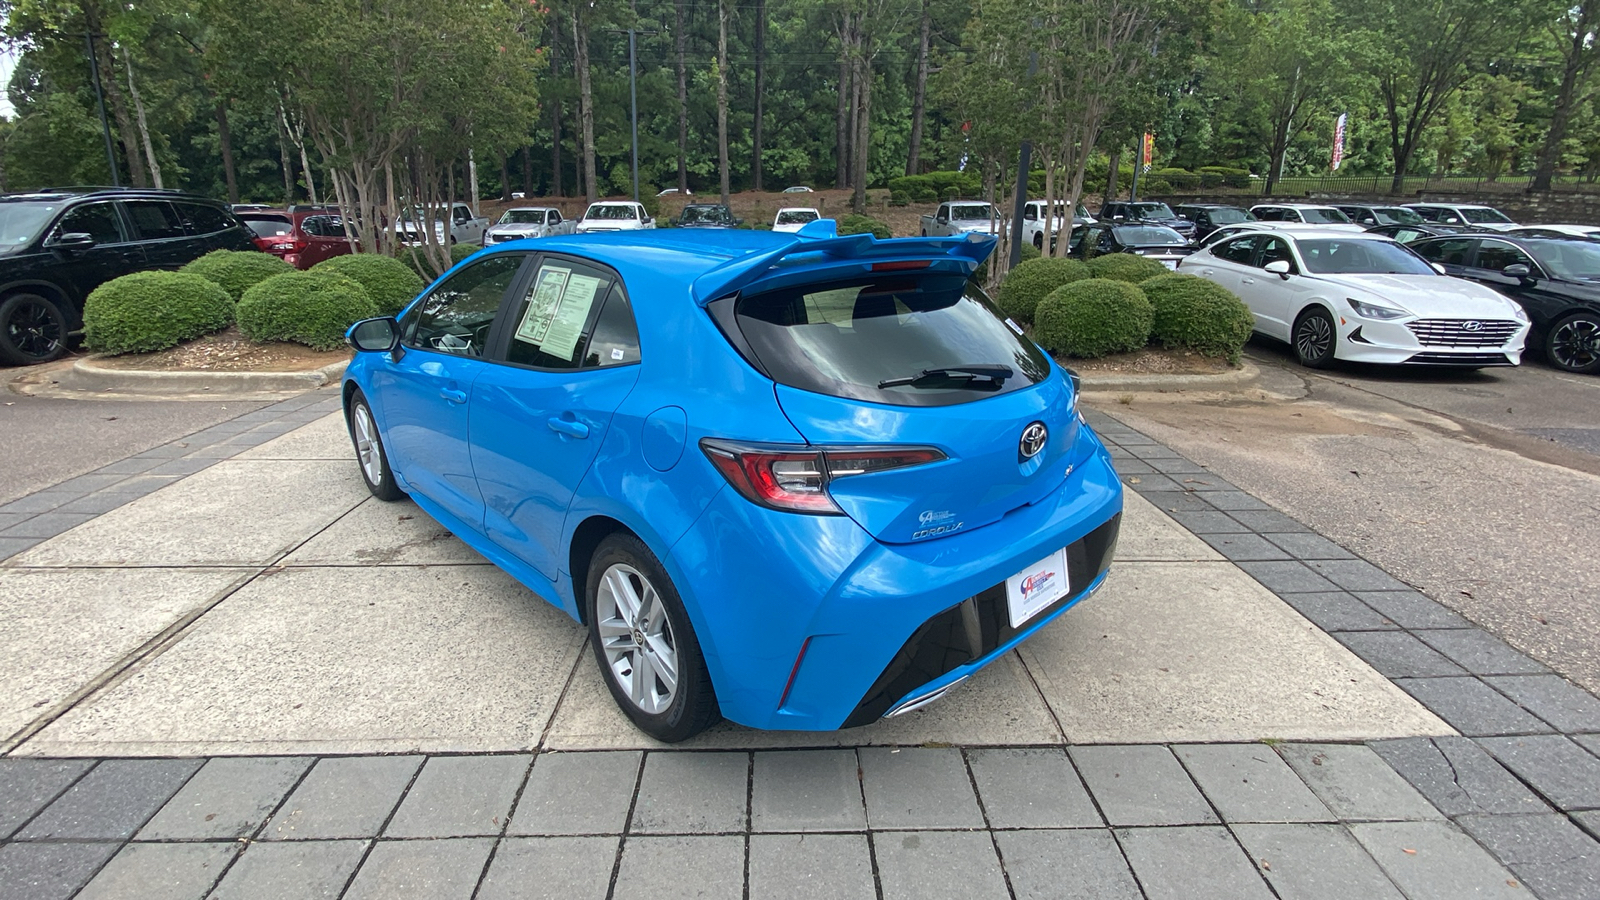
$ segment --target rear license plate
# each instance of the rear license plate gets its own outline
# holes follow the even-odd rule
[[[1170,270],[1176,270],[1177,264],[1175,260],[1168,259],[1160,260],[1164,266]]]
[[[1012,627],[1016,629],[1054,602],[1067,594],[1070,588],[1064,547],[1007,579],[1006,586],[1009,619]]]

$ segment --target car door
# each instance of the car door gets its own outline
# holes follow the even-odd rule
[[[411,487],[466,524],[482,529],[483,505],[469,453],[470,394],[473,384],[492,364],[486,361],[494,323],[507,292],[517,283],[530,254],[503,253],[491,256],[459,270],[441,282],[409,310],[401,324],[402,352],[373,367],[371,377],[392,465]]]
[[[54,268],[72,289],[74,305],[81,311],[82,304],[89,292],[103,283],[119,276],[142,270],[145,266],[145,256],[139,244],[128,239],[127,230],[113,201],[100,201],[77,205],[63,214],[51,232],[51,238],[78,233],[87,234],[94,239],[94,245],[81,249],[56,249],[51,251],[58,261]]]
[[[544,256],[535,276],[508,306],[493,365],[482,373],[472,387],[470,433],[472,461],[485,507],[484,531],[491,540],[552,579],[564,562],[560,550],[563,522],[574,493],[604,443],[614,413],[637,381],[641,351],[628,293],[614,272],[595,264],[564,256]]]
[[[1240,295],[1240,284],[1243,277],[1255,277],[1257,271],[1252,267],[1258,235],[1250,234],[1239,237],[1222,239],[1209,250],[1187,258],[1180,263],[1180,270],[1185,273],[1198,275],[1214,282],[1236,295]]]
[[[1240,279],[1239,295],[1255,316],[1257,330],[1265,334],[1287,340],[1292,323],[1300,308],[1299,295],[1303,292],[1296,284],[1299,267],[1286,237],[1272,235],[1260,237],[1253,263]],[[1287,261],[1290,265],[1291,278],[1285,279],[1277,274],[1265,271],[1265,266],[1276,261]]]
[[[143,245],[147,268],[176,270],[204,253],[195,253],[191,238],[182,220],[171,203],[164,200],[125,200],[122,205],[134,227],[135,238]]]
[[[1510,297],[1524,307],[1533,323],[1540,328],[1547,327],[1551,320],[1571,306],[1570,301],[1545,290],[1549,278],[1540,265],[1525,252],[1508,241],[1484,238],[1479,240],[1477,248],[1465,273],[1468,277],[1487,285]],[[1506,275],[1503,270],[1512,265],[1528,266],[1529,274],[1526,278]]]

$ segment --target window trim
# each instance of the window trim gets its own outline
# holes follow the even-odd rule
[[[96,199],[68,207],[59,214],[52,225],[42,233],[44,241],[59,233],[68,233],[61,230],[64,219],[74,212],[95,205],[104,204],[110,206],[122,235],[120,240],[109,243],[96,241],[95,247],[112,247],[138,243],[140,239],[133,237],[135,231],[130,220],[118,201],[113,199]]]
[[[1491,269],[1478,265],[1478,258],[1486,244],[1499,243],[1511,248],[1529,260],[1531,274],[1541,279],[1550,280],[1539,262],[1530,252],[1509,241],[1491,236],[1482,236],[1477,239],[1477,244],[1472,248],[1470,268],[1504,277],[1502,269]]]
[[[178,234],[156,237],[144,236],[130,209],[124,208],[127,224],[131,225],[130,234],[135,235],[133,241],[143,244],[152,244],[166,241],[187,240],[195,236],[188,231],[188,226],[175,205],[170,200],[163,198],[141,197],[137,198],[129,198],[119,201],[125,204],[146,203],[164,204],[173,214],[180,230]]]
[[[608,371],[641,364],[645,354],[642,330],[638,328],[638,318],[631,295],[623,278],[617,270],[601,262],[567,253],[538,251],[528,254],[532,262],[503,300],[492,330],[488,350],[482,358],[485,362],[522,370],[549,373],[575,373]],[[639,359],[611,366],[584,367],[581,363],[582,356],[586,353],[600,314],[612,288],[590,310],[580,335],[580,365],[570,367],[546,367],[514,362],[508,359],[511,340],[515,330],[509,325],[520,301],[533,284],[545,261],[567,261],[596,269],[611,276],[613,288],[620,288],[632,312],[640,344]]]

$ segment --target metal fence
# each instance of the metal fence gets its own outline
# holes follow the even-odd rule
[[[1527,192],[1532,180],[1532,174],[1503,175],[1492,179],[1486,176],[1430,174],[1407,176],[1398,195],[1415,196],[1422,193],[1469,194],[1521,194]],[[1341,176],[1288,176],[1273,186],[1270,196],[1304,196],[1311,194],[1388,195],[1394,180],[1391,174]],[[1551,193],[1600,195],[1600,183],[1586,176],[1563,175],[1552,180]],[[1248,188],[1238,189],[1237,193],[1267,196],[1264,178]]]

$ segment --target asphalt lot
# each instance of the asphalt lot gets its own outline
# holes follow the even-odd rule
[[[1257,390],[1233,395],[1175,394],[1104,395],[1089,400],[1364,556],[1590,689],[1600,688],[1600,574],[1592,564],[1600,540],[1600,378],[1565,375],[1534,359],[1521,367],[1468,373],[1348,366],[1322,373],[1296,366],[1286,347],[1257,339],[1246,353],[1263,371]]]

